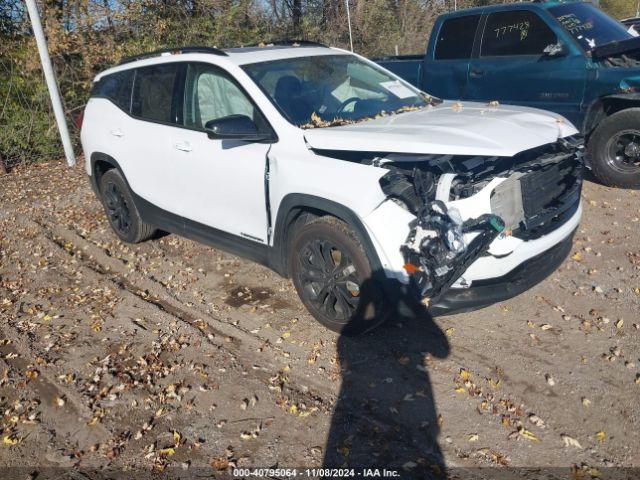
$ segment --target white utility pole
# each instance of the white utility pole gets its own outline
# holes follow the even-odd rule
[[[25,0],[37,45],[45,78],[49,92],[55,117],[66,157],[69,166],[74,166],[76,162],[72,144],[67,124],[56,78],[51,62],[43,29],[35,0]]]
[[[345,0],[345,4],[347,15],[348,25],[349,29],[350,47],[350,48],[352,52],[354,51],[353,44],[352,30],[351,21],[350,15],[349,0]]]

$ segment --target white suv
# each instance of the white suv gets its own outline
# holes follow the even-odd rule
[[[97,76],[85,113],[81,137],[89,176],[116,234],[127,243],[148,239],[156,229],[173,232],[257,261],[292,279],[302,301],[314,317],[331,329],[356,334],[373,326],[409,299],[420,299],[435,314],[466,311],[517,295],[549,275],[566,257],[581,216],[582,145],[575,128],[557,114],[521,107],[442,101],[429,96],[369,60],[346,51],[305,42],[221,50],[203,47],[188,47],[131,58]]]

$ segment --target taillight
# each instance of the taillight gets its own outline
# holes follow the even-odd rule
[[[82,108],[79,112],[73,115],[73,119],[75,126],[76,127],[78,131],[80,131],[82,127],[84,116],[84,108]]]

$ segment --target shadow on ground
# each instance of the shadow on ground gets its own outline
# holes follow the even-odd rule
[[[445,478],[445,465],[438,441],[440,425],[428,371],[431,357],[443,358],[449,354],[449,345],[445,335],[435,323],[424,305],[397,291],[385,325],[367,334],[357,337],[341,336],[336,344],[342,373],[342,384],[333,417],[325,451],[324,468],[384,468],[397,470],[403,478]],[[368,303],[365,299],[367,288],[363,286],[361,303]]]

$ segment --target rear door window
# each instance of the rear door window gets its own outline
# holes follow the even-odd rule
[[[435,60],[464,59],[469,59],[471,56],[475,36],[480,17],[480,15],[469,15],[445,20],[440,30],[437,38],[434,56]]]
[[[173,95],[178,83],[179,65],[175,64],[162,64],[137,69],[135,79],[133,91],[132,110],[133,115],[142,119],[164,123],[177,123],[177,107],[176,100],[178,95]]]
[[[537,55],[542,55],[544,50],[548,45],[557,43],[557,37],[548,25],[534,12],[526,10],[515,10],[492,13],[489,15],[484,29],[480,53],[480,57]]]
[[[107,75],[101,78],[94,86],[91,96],[108,99],[123,110],[128,113],[130,112],[131,98],[134,74],[134,70],[127,70]]]

